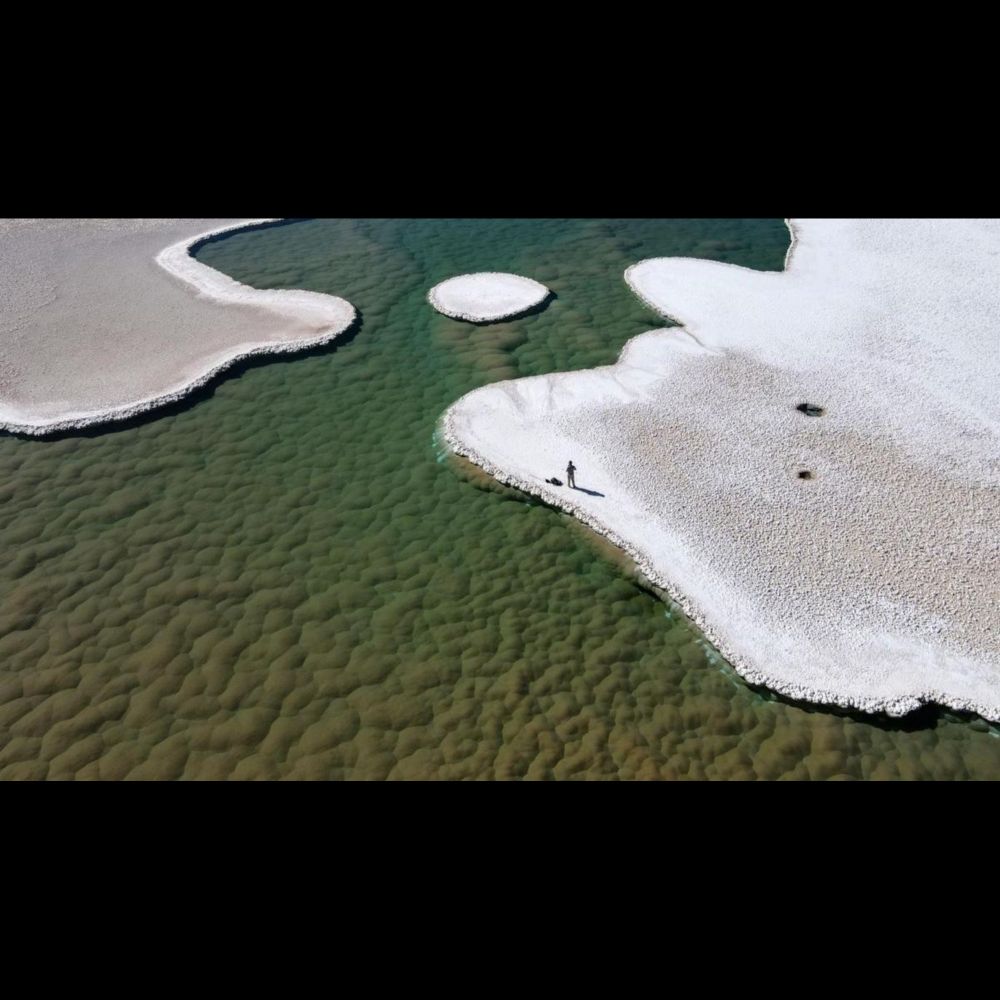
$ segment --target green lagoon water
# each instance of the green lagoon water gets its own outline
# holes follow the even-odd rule
[[[335,348],[245,367],[187,404],[133,425],[48,440],[0,438],[0,778],[669,778],[1000,777],[1000,741],[986,725],[930,710],[896,723],[794,705],[748,688],[703,642],[695,630],[637,582],[621,559],[572,519],[508,491],[443,453],[434,436],[439,415],[458,396],[489,381],[611,363],[629,337],[664,324],[629,293],[621,273],[643,256],[690,255],[780,270],[789,239],[781,221],[320,220],[235,235],[202,247],[198,259],[256,287],[301,287],[344,296],[364,318],[353,339]],[[429,287],[446,277],[475,270],[508,270],[543,280],[558,296],[544,312],[495,326],[477,326],[440,317],[424,301]]]

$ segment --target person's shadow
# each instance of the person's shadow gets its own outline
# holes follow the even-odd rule
[[[570,489],[574,489],[592,496],[600,497],[604,497],[605,494],[592,490],[577,486],[574,486]]]

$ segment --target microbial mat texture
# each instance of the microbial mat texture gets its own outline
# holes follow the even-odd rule
[[[615,366],[504,382],[472,392],[447,412],[446,436],[456,449],[496,476],[573,512],[631,553],[648,577],[673,595],[743,677],[795,698],[900,715],[932,702],[1000,721],[1000,467],[998,455],[1000,355],[998,348],[1000,223],[990,221],[806,220],[792,222],[794,242],[785,271],[770,273],[693,259],[650,259],[628,268],[625,279],[642,300],[684,327],[649,332],[629,342]],[[563,469],[569,456],[578,466],[579,491],[547,485],[548,474]]]
[[[626,267],[641,259],[684,255],[779,271],[790,241],[782,220],[315,220],[226,236],[195,250],[197,260],[255,289],[305,289],[346,298],[360,318],[348,336],[302,355],[250,359],[178,403],[123,423],[45,438],[0,438],[0,778],[419,778],[1000,778],[1000,741],[985,723],[930,709],[892,720],[792,704],[743,682],[678,612],[635,575],[618,551],[575,520],[447,455],[434,430],[444,409],[471,390],[497,381],[612,364],[628,340],[663,323],[621,280]],[[429,287],[469,270],[533,275],[555,293],[545,310],[510,322],[478,327],[437,314],[426,304]],[[808,391],[790,401],[830,406],[821,418],[789,412],[804,425],[821,424],[836,412],[835,401]],[[576,453],[579,485],[589,487],[590,470]],[[563,476],[565,458],[545,475]]]

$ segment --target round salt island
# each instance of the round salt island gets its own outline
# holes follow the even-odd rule
[[[450,278],[433,287],[428,294],[428,301],[439,312],[449,317],[477,322],[492,322],[514,317],[524,313],[545,301],[551,293],[547,287],[531,279],[510,273],[480,272]]]

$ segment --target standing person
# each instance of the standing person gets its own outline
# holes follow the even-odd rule
[[[566,471],[568,484],[570,488],[576,488],[575,483],[575,474],[576,468],[571,460],[570,460]]]

